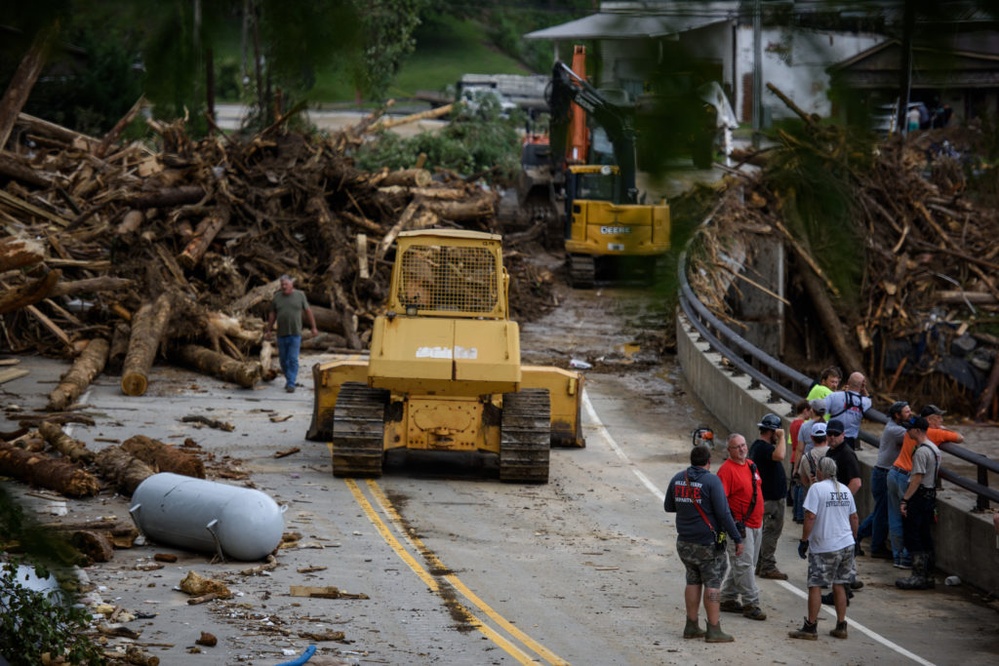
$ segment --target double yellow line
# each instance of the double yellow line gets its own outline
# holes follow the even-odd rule
[[[534,664],[539,662],[511,640],[483,622],[465,605],[455,600],[448,600],[438,578],[442,578],[452,588],[461,594],[467,602],[545,663],[560,666],[568,666],[569,662],[559,657],[517,628],[477,596],[452,573],[440,573],[436,576],[415,558],[396,537],[353,479],[344,480],[359,505],[386,542],[396,553],[432,591],[442,597],[449,606],[453,614],[458,613],[473,627],[506,652],[520,664]],[[437,572],[449,571],[439,559],[422,541],[405,530],[402,519],[388,498],[374,480],[366,480],[367,487],[382,511],[396,526],[399,532],[412,548],[419,552],[430,567]]]

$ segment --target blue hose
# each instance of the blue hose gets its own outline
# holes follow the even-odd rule
[[[303,653],[302,655],[290,661],[283,662],[276,666],[300,666],[308,661],[316,652],[316,645],[310,645]]]

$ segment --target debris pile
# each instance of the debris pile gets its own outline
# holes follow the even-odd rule
[[[996,388],[999,383],[999,331],[995,326],[999,312],[999,212],[985,200],[988,188],[968,188],[969,178],[995,179],[995,174],[970,158],[987,138],[983,131],[968,127],[935,130],[905,139],[895,137],[875,144],[852,137],[844,128],[820,123],[816,118],[800,113],[804,123],[801,133],[778,131],[779,145],[752,156],[761,168],[753,174],[739,172],[710,192],[709,224],[698,230],[690,255],[689,280],[702,301],[718,316],[737,328],[732,307],[752,279],[736,274],[743,263],[751,265],[755,247],[769,239],[780,238],[789,256],[786,328],[788,359],[810,375],[832,361],[848,371],[864,370],[880,401],[904,399],[921,404],[934,403],[960,414],[978,419],[997,418]]]
[[[498,196],[451,173],[432,174],[423,168],[369,172],[355,169],[348,150],[360,141],[373,120],[328,137],[297,134],[279,123],[245,140],[220,133],[197,142],[187,136],[183,120],[168,124],[147,120],[159,138],[158,150],[137,142],[121,146],[112,135],[98,140],[20,113],[15,133],[0,154],[0,305],[2,346],[16,353],[31,350],[81,361],[50,408],[63,410],[99,372],[122,372],[122,392],[137,396],[145,391],[149,366],[159,358],[246,386],[269,376],[271,350],[262,335],[262,319],[282,273],[293,276],[312,304],[321,335],[305,341],[304,348],[364,350],[373,320],[383,302],[390,273],[392,244],[400,230],[438,226],[493,230]],[[550,275],[540,273],[525,261],[511,261],[511,306],[515,317],[540,314],[553,304]]]

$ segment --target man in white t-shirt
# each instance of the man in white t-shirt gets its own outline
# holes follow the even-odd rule
[[[798,551],[801,558],[808,558],[808,614],[801,629],[788,633],[791,638],[816,640],[818,615],[821,607],[821,588],[832,584],[837,623],[830,635],[843,639],[847,639],[847,623],[845,618],[847,605],[847,590],[856,573],[854,561],[856,538],[859,523],[853,494],[849,488],[836,479],[836,461],[825,455],[818,463],[817,482],[810,487],[804,503],[805,519]]]

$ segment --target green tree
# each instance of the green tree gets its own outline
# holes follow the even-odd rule
[[[396,74],[403,59],[413,51],[415,44],[413,33],[420,22],[420,14],[428,0],[352,0],[359,17],[360,32],[363,36],[362,50],[351,60],[351,78],[355,88],[366,97],[377,100],[381,100]]]

